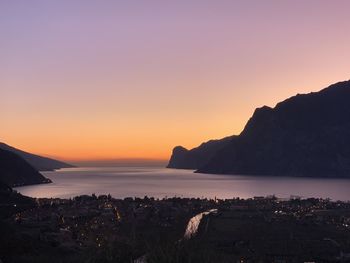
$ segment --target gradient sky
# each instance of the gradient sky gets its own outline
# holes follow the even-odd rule
[[[180,145],[191,148],[206,140],[240,133],[255,108],[264,105],[274,106],[279,101],[296,94],[316,91],[338,81],[350,79],[350,1],[329,0],[253,1],[249,0],[235,1],[163,1],[90,1],[86,0],[30,1],[2,0],[0,6],[0,140],[16,147],[36,153],[68,160],[129,158],[167,159],[174,145]]]

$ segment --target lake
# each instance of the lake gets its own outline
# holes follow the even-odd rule
[[[114,198],[135,197],[142,197],[146,196],[158,198],[169,197],[184,197],[231,198],[235,197],[246,198],[257,196],[262,196],[275,195],[281,198],[288,198],[292,196],[329,198],[333,200],[341,200],[345,201],[350,200],[350,179],[336,179],[281,177],[226,175],[199,174],[189,170],[183,170],[149,167],[83,167],[79,168],[60,169],[52,172],[42,172],[42,174],[51,179],[54,183],[38,185],[19,187],[15,189],[25,195],[33,197],[53,197],[68,198],[85,194],[111,194]]]

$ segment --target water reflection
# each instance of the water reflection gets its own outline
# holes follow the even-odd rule
[[[350,179],[295,178],[291,177],[273,177],[251,176],[227,175],[196,174],[188,170],[180,170],[160,168],[140,167],[104,167],[90,168],[72,168],[51,172],[44,172],[43,174],[52,180],[52,184],[28,186],[17,188],[18,191],[26,195],[34,197],[56,197],[67,198],[84,194],[110,194],[116,198],[152,196],[156,198],[171,197],[175,196],[182,197],[186,197],[231,198],[236,197],[247,198],[255,196],[260,196],[275,195],[283,198],[287,198],[293,195],[304,197],[315,197],[330,198],[334,200],[350,200]]]

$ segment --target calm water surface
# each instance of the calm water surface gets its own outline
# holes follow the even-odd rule
[[[20,187],[16,189],[23,194],[34,197],[54,197],[67,198],[85,194],[106,194],[110,193],[115,198],[151,196],[157,198],[178,196],[179,197],[186,197],[231,198],[235,197],[246,198],[257,196],[275,195],[282,198],[288,198],[293,195],[303,197],[315,197],[330,198],[334,200],[350,200],[350,179],[324,179],[318,178],[268,177],[250,176],[197,174],[192,171],[161,168],[137,167],[101,167],[93,168],[90,167],[86,168],[75,168],[63,169],[51,172],[43,172],[44,175],[52,180],[53,184],[48,184]]]

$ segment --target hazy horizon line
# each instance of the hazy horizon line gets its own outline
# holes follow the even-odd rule
[[[73,165],[79,166],[94,167],[92,166],[102,167],[123,166],[163,166],[165,167],[167,165],[168,161],[167,159],[158,159],[138,158],[120,158],[116,159],[109,159],[87,160],[66,160],[64,161]]]

